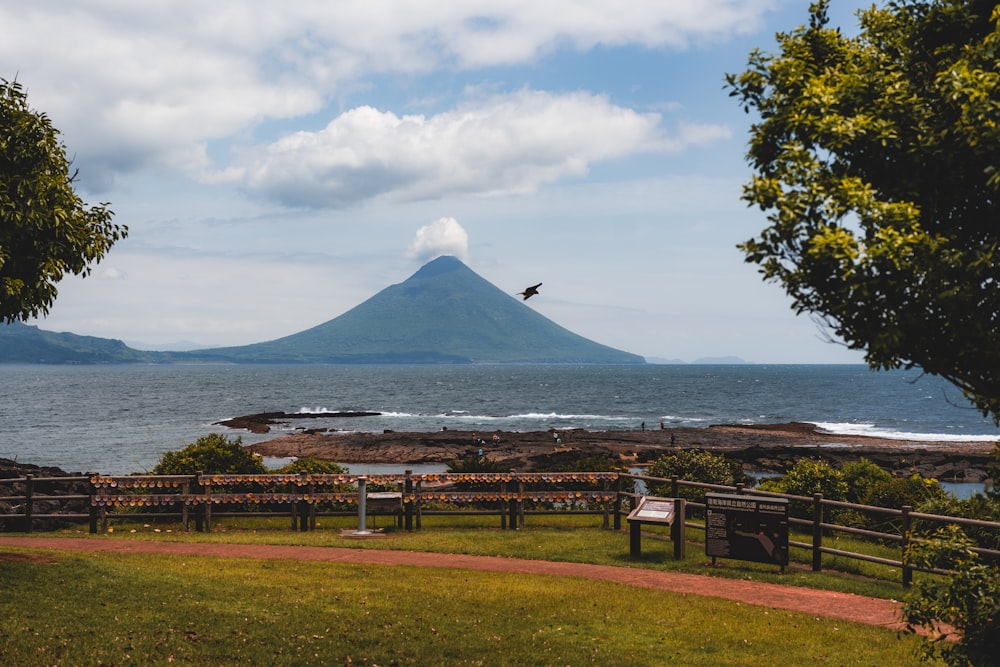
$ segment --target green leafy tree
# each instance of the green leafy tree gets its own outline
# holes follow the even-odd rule
[[[1000,573],[995,566],[984,563],[973,549],[973,544],[956,525],[943,527],[933,538],[910,549],[910,562],[920,568],[950,569],[953,574],[945,578],[929,576],[920,579],[904,604],[903,615],[912,633],[918,628],[928,629],[932,635],[923,643],[924,659],[944,661],[948,665],[964,667],[983,667],[996,665],[1000,649]],[[957,641],[949,641],[949,625],[954,631]]]
[[[879,486],[890,482],[892,478],[890,473],[868,459],[862,457],[859,461],[852,461],[844,463],[841,467],[841,473],[847,486],[847,494],[846,499],[850,502],[862,504],[869,504],[868,499],[873,490]]]
[[[967,498],[958,498],[950,494],[940,498],[933,498],[922,503],[916,508],[919,513],[968,518],[984,521],[1000,523],[1000,502],[980,493],[975,493]],[[997,529],[985,526],[963,526],[964,533],[982,548],[1000,550],[1000,533]],[[916,521],[914,531],[919,534],[928,532],[931,526],[935,529],[940,525],[933,522]]]
[[[302,473],[315,474],[348,474],[348,469],[334,462],[312,457],[301,457],[281,467],[273,472],[283,474],[298,474]]]
[[[993,460],[987,465],[987,470],[991,480],[990,484],[985,489],[987,495],[996,502],[1000,504],[1000,441],[994,445]]]
[[[864,350],[867,363],[874,369],[917,367],[954,383],[979,410],[1000,423],[1000,177],[996,155],[1000,154],[1000,26],[1000,10],[993,0],[891,0],[882,7],[859,12],[860,32],[850,37],[828,26],[828,0],[812,3],[809,23],[777,36],[777,52],[752,51],[746,72],[726,75],[727,87],[747,112],[755,111],[747,158],[755,174],[744,189],[743,199],[767,213],[768,226],[757,236],[740,245],[748,262],[758,264],[765,280],[781,283],[797,313],[811,313],[851,349]]]
[[[221,434],[213,433],[197,439],[195,443],[190,444],[180,451],[165,452],[151,472],[155,475],[192,475],[201,472],[208,474],[230,473],[235,474],[263,474],[267,472],[260,456],[253,453],[242,445],[242,438],[238,436],[231,440]]]
[[[675,476],[683,480],[702,483],[734,486],[739,483],[751,484],[752,479],[744,473],[741,464],[724,456],[702,450],[692,449],[664,455],[652,463],[647,471],[649,476],[669,479]],[[679,495],[688,499],[702,501],[705,491],[700,489],[680,488]],[[656,485],[650,490],[656,495],[669,495],[671,490],[670,485]]]
[[[116,241],[126,236],[128,227],[111,223],[112,213],[105,202],[88,208],[73,190],[74,174],[70,174],[70,163],[56,130],[46,115],[29,108],[26,94],[19,83],[0,79],[0,321],[10,322],[46,314],[57,295],[56,283],[67,273],[87,276],[92,262],[98,262]]]

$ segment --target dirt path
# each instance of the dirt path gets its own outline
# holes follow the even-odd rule
[[[802,612],[816,616],[850,621],[894,629],[903,629],[899,602],[856,595],[775,584],[624,567],[481,556],[405,551],[298,546],[186,543],[83,538],[0,537],[0,546],[28,547],[48,550],[123,553],[150,553],[189,556],[320,561],[401,566],[447,568],[585,578],[661,590],[721,598],[741,603]]]

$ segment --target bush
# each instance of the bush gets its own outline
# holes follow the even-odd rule
[[[202,472],[206,474],[263,474],[267,472],[261,457],[243,447],[241,436],[231,440],[220,434],[213,433],[200,438],[180,451],[165,452],[151,472],[155,475],[192,475]]]
[[[941,660],[952,666],[973,667],[995,665],[1000,651],[1000,573],[995,566],[984,564],[972,549],[972,543],[958,527],[951,525],[940,529],[931,540],[911,546],[910,562],[917,567],[946,569],[952,572],[946,577],[922,577],[903,606],[903,615],[908,625],[907,630],[914,633],[918,627],[931,631],[931,636],[923,644],[924,659]],[[946,625],[954,629],[958,641],[948,641]]]
[[[841,473],[847,486],[847,494],[846,499],[850,502],[862,504],[867,504],[867,498],[873,489],[892,480],[891,474],[866,458],[862,458],[858,461],[846,462],[841,466]]]
[[[760,489],[776,492],[810,497],[817,493],[822,493],[825,499],[846,501],[848,487],[842,473],[825,462],[817,460],[799,459],[784,476],[766,480],[760,485]]]
[[[924,502],[915,508],[922,513],[951,516],[995,522],[1000,522],[1000,501],[992,499],[981,493],[977,493],[966,499],[960,499],[948,494],[941,498],[934,498]],[[982,548],[1000,550],[1000,531],[990,528],[974,526],[968,526],[964,528],[967,536],[973,540]],[[919,532],[923,522],[917,521],[914,529]]]
[[[784,476],[766,480],[759,485],[761,490],[794,495],[810,497],[817,493],[821,493],[825,499],[842,501],[846,500],[848,487],[842,473],[825,462],[800,458]],[[801,501],[789,501],[789,514],[800,517],[812,517],[813,507],[811,502]],[[838,515],[835,512],[830,515],[831,520]]]
[[[726,457],[701,450],[685,450],[672,454],[665,454],[651,464],[648,470],[648,476],[668,479],[675,476],[683,480],[695,482],[731,486],[741,483],[749,485],[753,484],[753,479],[744,473],[741,464]],[[679,496],[703,503],[705,491],[701,489],[682,487],[679,491]],[[654,495],[667,496],[672,492],[669,485],[659,484],[650,489]]]
[[[295,460],[276,470],[275,472],[281,474],[298,474],[302,473],[313,474],[348,474],[348,469],[334,462],[310,457],[303,457]]]

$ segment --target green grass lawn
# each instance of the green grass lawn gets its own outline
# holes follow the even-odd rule
[[[0,560],[0,657],[9,665],[193,664],[198,665],[715,665],[916,665],[917,639],[887,630],[725,601],[575,579],[402,567],[137,555],[67,554],[36,560],[31,549],[6,549]],[[115,522],[113,534],[94,535],[92,539],[161,540],[287,544],[463,553],[663,569],[822,588],[896,599],[904,595],[896,574],[880,565],[860,575],[829,571],[816,574],[795,563],[783,573],[776,566],[725,560],[712,567],[698,541],[704,532],[689,528],[686,560],[674,562],[672,544],[661,536],[645,535],[641,559],[630,559],[627,532],[601,530],[597,516],[530,517],[525,530],[501,531],[494,517],[424,517],[422,531],[389,531],[385,538],[360,541],[341,537],[339,528],[356,528],[356,519],[326,517],[315,532],[292,532],[284,519],[219,518],[212,533],[181,532],[178,525]],[[87,536],[84,527],[57,533],[68,536]]]
[[[568,578],[401,567],[126,554],[39,554],[30,550],[4,548],[7,558],[0,558],[0,654],[5,665],[599,665],[915,665],[916,639],[882,629],[719,600]],[[608,531],[579,530],[592,540]],[[238,535],[229,531],[212,535],[214,540]],[[509,545],[518,544],[518,533],[511,533]],[[514,550],[523,556],[528,542]]]

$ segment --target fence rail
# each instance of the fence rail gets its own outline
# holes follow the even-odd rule
[[[499,516],[501,528],[523,528],[526,515],[549,513],[601,514],[603,527],[620,530],[622,519],[635,505],[640,494],[631,491],[633,481],[669,486],[668,497],[681,497],[682,491],[735,493],[783,498],[809,509],[808,516],[790,516],[788,522],[811,540],[789,540],[789,546],[811,552],[813,571],[822,571],[824,554],[900,568],[904,587],[910,585],[916,567],[907,561],[907,547],[923,539],[914,534],[914,522],[932,526],[950,524],[1000,533],[1000,523],[966,518],[914,512],[912,507],[886,508],[826,499],[820,493],[810,497],[761,491],[741,485],[729,486],[622,473],[594,472],[560,473],[414,473],[384,475],[302,474],[139,476],[32,477],[0,479],[0,529],[30,532],[36,527],[61,522],[88,521],[92,533],[105,528],[111,519],[170,518],[181,521],[185,531],[193,518],[198,530],[211,530],[213,516],[289,516],[293,530],[314,530],[317,516],[348,516],[357,513],[359,479],[364,479],[370,488],[394,489],[392,502],[373,503],[374,511],[395,516],[399,528],[420,529],[423,515],[477,514]],[[833,548],[824,541],[838,532],[893,545],[900,552],[897,559]],[[848,510],[894,522],[894,532],[842,524],[826,520],[831,510]],[[979,546],[973,550],[989,560],[1000,561],[1000,550]],[[686,505],[689,516],[706,508],[688,492]],[[684,518],[684,527],[705,530],[705,524]]]
[[[598,472],[544,473],[439,473],[415,474],[408,471],[402,474],[363,475],[347,474],[210,474],[159,476],[154,475],[69,477],[32,477],[0,479],[0,492],[7,488],[18,492],[0,496],[0,529],[9,529],[12,525],[26,532],[55,521],[88,519],[91,532],[106,528],[110,518],[176,518],[187,531],[193,518],[198,530],[210,531],[212,517],[289,514],[293,529],[312,530],[318,515],[349,515],[359,499],[358,483],[362,478],[372,488],[394,488],[400,499],[392,508],[376,500],[368,502],[378,510],[396,515],[401,528],[420,528],[422,515],[439,514],[434,505],[477,507],[479,514],[499,515],[502,528],[523,526],[527,505],[553,504],[566,508],[600,505],[601,509],[591,512],[603,514],[606,528],[610,520],[611,504],[617,497],[617,473]],[[62,485],[70,490],[64,493],[52,493],[53,488]]]

